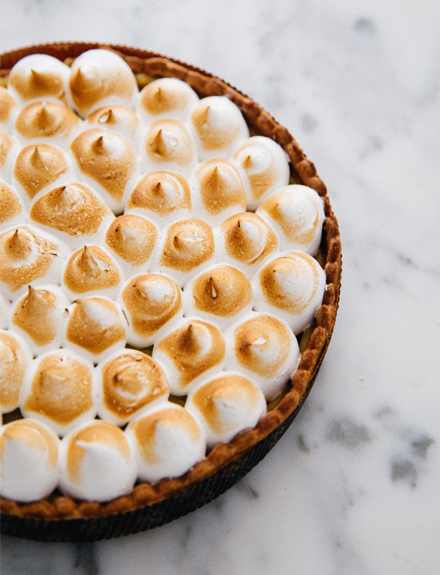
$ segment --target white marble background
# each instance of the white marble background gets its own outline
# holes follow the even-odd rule
[[[203,509],[160,529],[116,540],[87,544],[43,544],[2,537],[1,575],[113,575],[122,574],[267,575],[436,575],[440,568],[440,38],[440,3],[436,0],[350,0],[241,0],[209,2],[200,0],[0,0],[0,48],[1,52],[35,43],[69,40],[114,42],[152,50],[186,61],[219,75],[256,99],[293,132],[326,181],[341,228],[344,258],[343,288],[336,330],[320,376],[302,412],[276,448],[241,483]]]

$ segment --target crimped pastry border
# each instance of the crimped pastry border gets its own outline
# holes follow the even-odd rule
[[[33,46],[2,54],[0,64],[0,77],[6,77],[14,64],[23,57],[35,53],[46,53],[63,61],[69,58],[75,58],[85,51],[94,48],[105,48],[115,51],[126,60],[135,74],[144,74],[155,77],[176,77],[186,82],[202,97],[214,95],[225,95],[239,107],[251,129],[274,140],[283,147],[289,156],[294,177],[301,183],[315,189],[324,200],[326,217],[321,248],[324,254],[327,285],[322,304],[316,319],[316,324],[306,349],[303,353],[298,369],[292,377],[292,386],[278,405],[260,420],[256,428],[243,430],[229,443],[217,445],[203,461],[179,478],[163,479],[154,486],[147,483],[137,484],[132,493],[106,503],[92,502],[79,502],[67,497],[61,496],[52,501],[45,499],[30,503],[22,503],[0,498],[0,507],[2,514],[18,517],[49,520],[98,518],[131,511],[155,504],[180,493],[213,475],[221,469],[238,460],[279,427],[301,404],[307,395],[327,349],[334,328],[339,302],[342,266],[341,245],[338,223],[332,210],[325,185],[318,175],[315,167],[286,128],[277,123],[269,113],[254,101],[222,80],[197,68],[158,54],[122,46],[93,43],[58,43]]]

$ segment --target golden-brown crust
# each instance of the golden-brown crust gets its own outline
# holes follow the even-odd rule
[[[11,67],[20,59],[32,53],[46,53],[63,61],[75,58],[88,49],[105,47],[115,51],[125,59],[135,73],[155,77],[176,77],[186,82],[201,96],[226,95],[240,108],[251,129],[274,140],[284,148],[290,158],[293,176],[301,183],[315,189],[324,200],[326,217],[321,248],[325,263],[324,268],[328,284],[310,341],[302,355],[298,370],[293,374],[291,388],[277,406],[262,419],[255,428],[242,431],[228,444],[220,444],[213,448],[206,459],[198,463],[182,477],[162,480],[154,486],[144,482],[136,485],[132,493],[106,503],[90,502],[78,502],[66,497],[21,504],[1,498],[0,503],[2,513],[20,517],[31,517],[43,519],[62,519],[102,517],[152,505],[179,493],[214,474],[243,456],[284,422],[305,399],[324,356],[332,334],[339,302],[341,272],[342,268],[341,245],[337,220],[332,211],[325,185],[317,174],[314,164],[307,158],[298,144],[285,127],[281,126],[258,104],[223,81],[194,67],[153,53],[120,46],[81,43],[71,44],[36,45],[2,55],[0,77],[6,77]]]

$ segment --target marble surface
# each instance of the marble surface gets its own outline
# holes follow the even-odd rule
[[[219,499],[170,525],[121,539],[87,544],[44,544],[3,537],[1,541],[1,574],[114,575],[124,573],[164,575],[271,574],[333,575],[435,575],[440,566],[440,304],[440,191],[440,5],[437,0],[373,0],[369,2],[336,0],[222,1],[124,0],[64,0],[1,1],[0,48],[2,52],[34,43],[68,40],[86,40],[120,43],[161,52],[211,71],[252,96],[293,132],[327,184],[341,229],[344,259],[343,288],[336,329],[321,373],[302,412],[274,450],[246,478]]]

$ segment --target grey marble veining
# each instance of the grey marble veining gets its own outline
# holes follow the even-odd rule
[[[1,543],[1,575],[116,575],[122,573],[165,575],[275,574],[328,575],[437,575],[440,563],[440,303],[440,161],[440,5],[436,0],[351,2],[315,0],[257,0],[209,2],[82,0],[1,0],[0,48],[2,52],[35,43],[69,40],[89,40],[131,45],[169,55],[213,72],[260,102],[295,135],[329,187],[330,198],[341,227],[344,263],[341,303],[335,333],[317,382],[298,418],[273,451],[245,479],[217,500],[190,515],[159,529],[119,539],[89,544],[44,544],[3,537]]]

